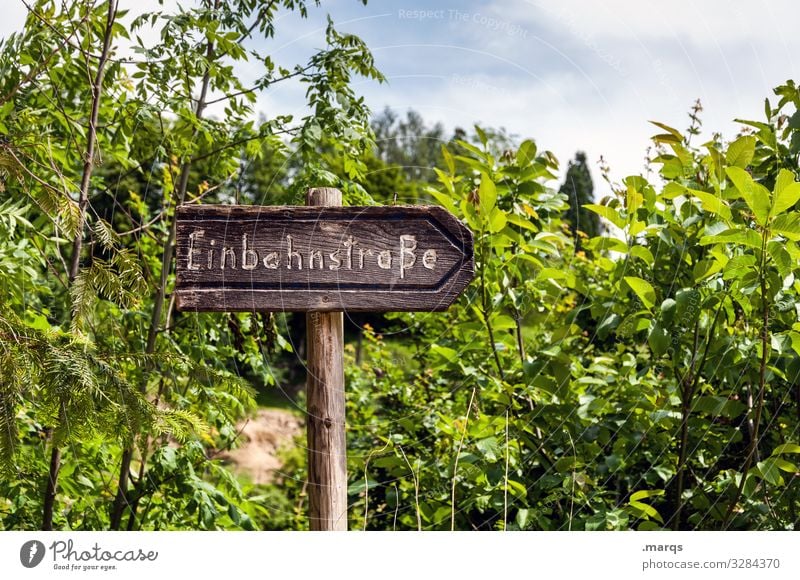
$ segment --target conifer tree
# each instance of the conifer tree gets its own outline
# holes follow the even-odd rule
[[[571,232],[577,240],[577,247],[580,247],[581,236],[576,232],[583,232],[589,239],[598,235],[602,232],[599,216],[583,207],[586,204],[593,203],[593,185],[590,173],[586,161],[586,154],[578,150],[574,160],[569,163],[564,182],[559,191],[568,197],[569,207],[564,214],[564,219],[569,223]]]

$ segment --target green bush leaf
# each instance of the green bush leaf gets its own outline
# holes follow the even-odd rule
[[[792,443],[787,443],[778,446],[773,450],[772,454],[773,456],[786,453],[795,453],[800,454],[800,445]]]
[[[776,182],[774,203],[770,214],[774,216],[778,215],[795,205],[800,198],[800,182],[795,182],[793,173],[785,169],[782,169]]]
[[[653,326],[648,336],[648,343],[655,357],[659,357],[666,353],[670,344],[670,338],[667,332],[662,327],[657,321]]]
[[[731,181],[739,192],[752,212],[758,224],[765,225],[769,216],[771,204],[770,193],[765,187],[755,182],[748,172],[739,167],[727,167],[726,172]]]
[[[593,212],[606,219],[622,230],[626,225],[624,220],[616,209],[608,206],[595,204],[585,204],[583,207]]]
[[[483,173],[482,172],[479,190],[479,205],[482,216],[486,219],[495,207],[497,202],[497,191],[494,183],[487,174]]]
[[[730,144],[726,153],[726,163],[730,166],[738,167],[743,169],[749,165],[753,159],[755,151],[756,139],[754,136],[742,136]]]
[[[637,501],[648,498],[653,497],[657,497],[665,495],[665,490],[641,490],[633,493],[630,497],[630,501]]]
[[[707,235],[702,237],[699,241],[700,245],[725,244],[733,244],[760,249],[762,241],[758,233],[754,230],[741,228],[732,228],[715,235]],[[800,237],[800,227],[798,227],[798,234]]]
[[[730,221],[732,217],[731,211],[726,202],[721,198],[711,193],[692,189],[686,189],[690,194],[700,200],[702,208],[706,211],[720,216],[726,220]]]
[[[781,235],[790,240],[795,241],[800,241],[800,214],[796,213],[779,215],[774,220],[771,226],[772,232]]]
[[[646,308],[650,309],[654,306],[656,299],[655,291],[652,285],[644,279],[631,276],[627,276],[623,278],[628,285],[636,294]]]

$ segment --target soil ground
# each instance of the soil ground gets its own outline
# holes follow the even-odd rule
[[[241,430],[239,447],[223,453],[221,457],[230,462],[234,472],[247,477],[257,484],[264,484],[272,481],[275,473],[282,465],[277,451],[282,447],[292,444],[294,437],[302,432],[304,426],[300,417],[286,410],[273,408],[260,408],[254,416],[242,422],[239,426]]]

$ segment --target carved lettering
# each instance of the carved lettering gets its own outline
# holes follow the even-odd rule
[[[242,239],[242,258],[241,267],[245,270],[254,270],[258,264],[258,255],[254,250],[247,247],[247,234],[243,234]]]
[[[340,250],[336,250],[336,251],[329,254],[330,259],[332,263],[328,265],[330,270],[337,270],[341,267]]]
[[[287,269],[292,270],[292,261],[293,257],[297,257],[297,269],[302,271],[302,257],[300,253],[293,250],[293,239],[291,235],[286,235],[287,245]]]
[[[416,255],[413,253],[417,246],[417,242],[415,236],[409,235],[401,235],[400,238],[400,278],[405,279],[405,270],[412,268],[416,261]]]
[[[338,248],[322,247],[298,248],[296,240],[290,233],[285,236],[285,246],[275,251],[257,244],[258,235],[245,233],[241,235],[240,245],[228,246],[222,245],[218,262],[215,261],[215,248],[218,240],[208,239],[207,230],[199,229],[188,234],[187,269],[193,271],[220,269],[237,269],[237,256],[241,270],[253,271],[261,267],[270,270],[284,268],[288,270],[303,270],[304,262],[308,270],[344,270],[367,271],[376,267],[382,270],[390,270],[394,264],[401,280],[408,278],[415,268],[422,266],[429,270],[435,270],[438,257],[436,249],[420,250],[417,235],[402,234],[395,238],[397,244],[391,249],[380,249],[363,246],[355,237],[349,236],[341,241]]]
[[[204,236],[205,230],[197,230],[199,231],[192,232],[189,236],[189,241],[188,261],[187,268],[190,270],[200,270],[200,266],[194,262],[194,254],[198,252],[195,248],[195,242],[198,238],[202,238]]]
[[[309,254],[308,266],[310,270],[314,270],[314,262],[315,258],[318,261],[319,269],[324,269],[323,255],[321,251],[319,250],[312,249]]]
[[[236,257],[234,248],[228,247],[223,246],[221,260],[221,268],[223,271],[226,267],[226,258],[230,256],[231,264],[230,268],[235,269],[236,267]]]
[[[364,266],[364,259],[365,255],[371,255],[373,254],[373,250],[366,248],[359,248],[359,269],[363,270]]]
[[[388,250],[383,250],[378,253],[377,262],[378,266],[382,269],[391,269],[392,259],[391,252]]]
[[[346,250],[346,268],[351,271],[352,268],[352,251],[355,244],[354,238],[351,236],[342,244]]]
[[[214,251],[213,246],[217,245],[215,240],[211,240],[210,245],[213,247],[209,251],[208,255],[207,266],[209,270],[213,268],[213,263]]]
[[[280,260],[278,252],[270,252],[264,257],[263,262],[265,268],[270,269],[277,269],[279,266]]]
[[[427,249],[423,255],[422,263],[425,268],[432,270],[434,269],[436,264],[437,258],[437,251],[433,249]]]

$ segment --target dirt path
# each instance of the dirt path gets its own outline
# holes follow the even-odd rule
[[[223,454],[222,457],[231,463],[232,469],[235,473],[249,477],[255,484],[264,484],[272,481],[275,472],[282,465],[276,454],[280,447],[290,445],[294,436],[301,433],[304,427],[300,418],[294,414],[280,409],[269,409],[259,409],[254,417],[242,422],[238,427],[242,430],[238,447]]]

